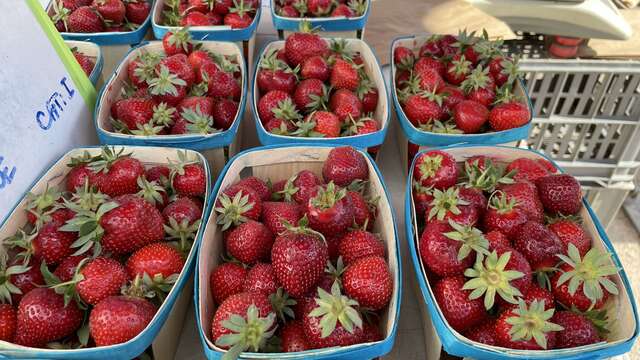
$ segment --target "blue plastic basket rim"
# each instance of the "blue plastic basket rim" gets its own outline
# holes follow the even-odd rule
[[[395,213],[390,205],[394,234],[396,241],[396,248],[398,263],[397,273],[398,289],[396,296],[397,307],[396,312],[393,317],[393,325],[389,334],[385,339],[375,342],[365,343],[352,345],[345,347],[335,347],[311,350],[287,354],[288,353],[278,353],[282,359],[290,358],[294,359],[304,355],[328,355],[335,352],[344,351],[350,351],[368,347],[373,345],[387,342],[392,340],[395,342],[400,313],[402,295],[402,260]],[[292,143],[290,144],[283,144],[265,145],[244,150],[235,155],[228,161],[218,177],[210,196],[209,203],[213,204],[220,189],[223,179],[225,178],[230,167],[237,159],[245,155],[253,152],[273,149],[290,148],[305,148],[314,147],[331,148],[345,145],[339,144],[323,144]],[[219,354],[223,353],[209,347],[202,330],[202,325],[200,321],[199,298],[199,267],[198,265],[201,254],[200,243],[198,245],[198,261],[196,262],[194,280],[194,306],[197,330],[203,347],[207,350]],[[357,150],[362,154],[370,161],[383,186],[384,191],[388,202],[392,203],[390,195],[381,172],[374,160],[366,151]],[[273,353],[263,353],[243,352],[241,358],[261,358],[268,359],[274,355]]]
[[[262,45],[256,63],[254,64],[253,75],[251,83],[252,105],[251,109],[252,111],[257,132],[262,136],[274,138],[280,141],[291,141],[291,143],[299,142],[304,145],[319,144],[329,144],[345,145],[339,143],[340,139],[349,139],[350,141],[357,142],[359,138],[365,140],[382,135],[382,141],[378,144],[364,145],[367,146],[377,146],[383,143],[391,121],[391,103],[389,97],[389,90],[384,77],[377,54],[367,43],[360,39],[342,39],[349,41],[358,41],[364,43],[370,50],[376,62],[378,72],[382,80],[382,84],[385,93],[384,98],[387,103],[387,114],[385,124],[378,131],[367,134],[352,135],[345,137],[338,138],[304,137],[289,136],[270,133],[264,127],[258,115],[257,110],[259,98],[256,95],[257,76],[260,63],[268,47],[286,42],[283,40],[272,40]],[[342,38],[328,37],[321,37],[328,41]]]
[[[370,11],[371,5],[371,0],[365,0],[367,6],[363,14],[357,17],[348,17],[344,16],[332,17],[302,17],[298,18],[282,16],[276,13],[275,8],[275,0],[270,0],[270,10],[272,18],[294,22],[298,22],[307,21],[313,23],[329,22],[338,20],[343,21],[351,21],[355,22],[360,21],[368,17]]]
[[[529,121],[525,124],[516,128],[506,130],[472,134],[443,134],[420,130],[413,125],[407,118],[398,100],[395,82],[396,68],[393,53],[398,41],[411,39],[431,35],[429,34],[422,34],[420,35],[404,35],[396,37],[392,41],[390,47],[390,57],[389,64],[390,66],[389,87],[399,121],[403,122],[403,131],[407,128],[411,129],[417,134],[427,134],[431,137],[444,139],[449,138],[459,138],[461,143],[468,141],[476,141],[493,136],[497,136],[502,135],[531,126],[533,117],[533,107],[529,96],[528,91],[521,78],[517,78],[526,99],[529,112]]]
[[[0,340],[0,344],[5,343],[11,344],[12,348],[1,350],[3,351],[19,353],[32,353],[41,352],[54,355],[61,354],[65,354],[80,355],[84,353],[100,351],[105,352],[125,348],[140,340],[154,323],[158,322],[161,313],[170,311],[169,306],[173,307],[187,280],[187,274],[191,271],[189,263],[193,264],[197,257],[199,246],[204,230],[206,224],[201,222],[194,242],[179,277],[162,304],[158,307],[154,316],[147,326],[137,335],[133,338],[123,343],[107,346],[78,349],[46,349],[21,346]],[[103,147],[98,145],[74,148],[69,150],[48,165],[30,185],[17,202],[12,207],[5,218],[0,221],[0,228],[2,228],[14,213],[17,207],[27,195],[32,188],[50,171],[52,167],[73,153],[89,150],[99,149]],[[198,157],[205,169],[207,175],[206,193],[212,192],[209,164],[202,154],[193,150],[170,147],[162,147],[163,150],[187,151],[194,154]],[[111,147],[121,147],[134,150],[138,149],[147,151],[152,149],[152,147],[142,146],[128,146],[116,145]],[[208,202],[210,196],[205,196],[205,204],[208,209],[212,206]],[[208,216],[208,212],[203,209],[203,217]]]
[[[412,191],[413,169],[415,162],[419,155],[429,151],[465,148],[492,147],[498,149],[502,148],[526,152],[530,152],[542,157],[554,165],[561,174],[565,171],[545,154],[528,148],[516,148],[508,146],[498,145],[468,144],[455,144],[447,146],[436,147],[419,151],[414,157],[410,166],[406,184],[405,203],[405,227],[410,254],[418,283],[425,306],[430,310],[430,317],[439,336],[441,331],[445,331],[445,336],[452,337],[451,341],[459,342],[453,346],[461,346],[461,351],[467,352],[478,351],[483,355],[511,357],[518,359],[532,358],[545,359],[557,356],[565,356],[576,355],[576,351],[585,354],[585,359],[588,355],[599,356],[606,356],[603,352],[619,350],[616,354],[623,353],[625,347],[630,347],[636,340],[640,331],[638,314],[634,296],[628,278],[620,260],[602,225],[585,198],[583,197],[582,202],[591,218],[604,246],[610,254],[614,264],[620,268],[619,275],[630,301],[635,321],[635,330],[630,339],[613,342],[601,342],[576,348],[536,351],[508,349],[477,344],[473,341],[466,338],[450,326],[444,317],[438,305],[435,301],[431,285],[423,275],[422,264],[416,246],[416,235],[414,231],[412,204]],[[442,341],[444,347],[447,342]]]
[[[155,40],[151,41],[144,41],[130,49],[114,69],[111,75],[99,91],[93,113],[93,120],[96,130],[99,134],[113,138],[154,142],[163,143],[175,142],[186,143],[224,136],[230,133],[235,134],[237,131],[245,111],[247,92],[247,71],[244,56],[242,51],[236,43],[227,41],[209,40],[194,40],[193,43],[208,42],[220,42],[232,45],[236,47],[238,51],[239,60],[242,70],[243,80],[241,100],[238,105],[238,109],[234,120],[229,128],[220,132],[208,134],[189,134],[177,135],[173,134],[149,136],[145,135],[139,135],[125,134],[109,131],[101,127],[98,123],[98,116],[102,103],[103,94],[114,80],[119,69],[125,59],[130,56],[132,52],[142,49],[149,44],[160,44],[161,40]],[[233,140],[233,135],[226,145],[229,145]]]

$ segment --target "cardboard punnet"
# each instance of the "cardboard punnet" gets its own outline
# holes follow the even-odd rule
[[[398,324],[402,284],[401,265],[399,246],[391,202],[381,175],[374,162],[366,153],[362,152],[366,157],[370,172],[369,187],[370,196],[381,196],[378,205],[378,217],[373,231],[379,233],[386,245],[386,252],[394,284],[391,302],[381,318],[383,340],[373,343],[361,344],[345,347],[319,349],[295,353],[279,353],[277,359],[368,359],[384,355],[390,351],[394,342]],[[218,194],[229,186],[243,178],[251,175],[275,181],[288,178],[303,169],[310,170],[321,176],[322,165],[333,146],[295,144],[287,146],[267,146],[248,150],[239,154],[229,162],[217,182],[209,204],[214,204]],[[215,311],[215,307],[209,287],[209,278],[212,271],[220,262],[220,255],[224,251],[222,233],[216,226],[216,213],[212,210],[208,219],[199,251],[195,279],[195,289],[196,319],[199,333],[205,354],[210,359],[219,359],[225,352],[211,342],[211,323]],[[242,359],[274,359],[274,353],[243,353]]]
[[[124,134],[114,132],[110,122],[111,106],[120,96],[121,89],[128,79],[127,66],[141,52],[148,52],[159,53],[163,51],[162,41],[151,41],[132,49],[121,62],[99,93],[94,115],[95,126],[101,143],[112,145],[129,145],[162,146],[186,148],[201,151],[208,161],[214,178],[221,171],[227,159],[235,154],[240,144],[240,137],[238,133],[243,116],[246,100],[247,75],[242,54],[236,44],[227,42],[207,41],[201,41],[202,48],[218,54],[235,56],[240,67],[242,83],[242,92],[237,113],[234,121],[230,128],[222,132],[203,135],[199,134],[167,135],[148,136]]]
[[[620,292],[618,296],[611,296],[606,306],[610,333],[606,341],[576,348],[558,349],[539,351],[509,349],[477,343],[466,338],[449,326],[433,295],[430,279],[421,260],[418,251],[419,238],[417,217],[412,198],[412,169],[407,182],[405,205],[405,224],[410,253],[425,306],[428,313],[444,350],[451,355],[481,359],[498,359],[502,360],[523,359],[598,359],[610,357],[628,352],[636,340],[639,332],[637,308],[628,278],[611,242],[587,201],[583,197],[583,206],[579,214],[583,220],[583,226],[592,238],[592,247],[611,254],[611,262],[619,269],[619,273],[612,277]],[[542,154],[531,150],[502,146],[461,145],[437,148],[450,154],[459,162],[476,155],[490,156],[497,161],[509,162],[517,158],[544,159],[551,161],[561,173],[562,171],[554,162]],[[427,343],[436,343],[431,339],[426,339]]]
[[[71,40],[65,40],[65,42],[71,49],[76,48],[78,51],[80,53],[91,58],[94,62],[94,68],[88,76],[93,85],[97,87],[99,86],[98,83],[103,81],[102,70],[104,61],[101,49],[97,44],[91,42]]]
[[[252,85],[252,108],[259,140],[264,145],[287,144],[296,143],[303,144],[337,144],[348,145],[364,149],[383,144],[389,126],[390,106],[386,84],[378,61],[372,50],[364,41],[356,39],[345,39],[348,50],[359,52],[362,56],[364,68],[367,74],[374,83],[378,92],[378,102],[373,118],[378,121],[380,128],[377,132],[369,134],[332,138],[287,136],[274,134],[267,131],[260,120],[257,109],[260,98],[260,94],[257,84],[257,75],[260,63],[257,63],[253,74]],[[274,41],[267,44],[261,52],[260,60],[273,49],[280,49],[284,48],[285,41]],[[334,40],[344,40],[342,39],[323,38],[329,43]]]
[[[202,155],[194,151],[180,149],[186,152],[189,159],[197,159],[205,168],[207,179],[203,216],[203,220],[196,234],[194,243],[189,253],[182,271],[178,279],[148,326],[136,337],[124,343],[111,346],[77,349],[57,350],[25,347],[0,340],[0,353],[11,358],[46,359],[130,359],[139,355],[150,347],[153,358],[157,360],[168,360],[173,359],[191,296],[193,268],[196,257],[198,245],[204,229],[204,221],[207,217],[208,200],[211,190],[211,179],[207,162]],[[71,168],[67,166],[72,158],[80,156],[87,150],[92,156],[100,154],[100,147],[74,148],[59,159],[36,180],[29,191],[42,194],[47,186],[64,188],[64,179]],[[169,159],[175,162],[179,160],[177,152],[179,149],[170,148],[128,146],[124,148],[145,165],[167,164]],[[4,223],[0,224],[0,239],[4,239],[12,235],[27,222],[25,208],[27,204],[26,194],[15,206]]]

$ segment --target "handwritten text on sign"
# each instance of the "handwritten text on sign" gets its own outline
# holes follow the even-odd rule
[[[40,110],[36,112],[35,118],[39,127],[44,130],[48,130],[52,127],[53,123],[59,119],[68,104],[68,101],[72,99],[76,92],[72,86],[72,82],[67,79],[67,77],[63,77],[59,83],[64,88],[62,92],[54,91],[45,103],[45,111]]]

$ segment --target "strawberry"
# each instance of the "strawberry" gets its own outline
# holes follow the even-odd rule
[[[291,17],[295,18],[300,17],[300,14],[297,9],[293,6],[289,5],[285,5],[280,8],[278,12],[278,15],[284,17]]]
[[[415,56],[412,50],[403,46],[399,46],[394,49],[393,56],[393,60],[395,65],[398,69],[405,70],[412,69],[415,60]]]
[[[214,104],[212,117],[213,116],[215,128],[222,129],[223,131],[229,129],[233,124],[235,120],[238,113],[239,104],[235,101],[230,99],[218,99]]]
[[[440,61],[431,57],[420,57],[415,63],[413,67],[413,72],[420,76],[431,71],[434,71],[441,77],[445,76],[446,70],[446,66]],[[433,86],[428,88],[422,88],[425,90],[433,90]],[[427,77],[433,76],[430,74],[426,74]],[[439,79],[442,81],[442,78]]]
[[[127,66],[127,71],[128,77],[134,86],[141,88],[147,87],[150,80],[156,76],[155,70],[161,59],[159,55],[155,53],[142,52],[132,60],[131,60]]]
[[[480,215],[477,205],[472,204],[468,198],[464,198],[460,188],[456,187],[451,187],[444,191],[437,189],[433,190],[433,199],[425,214],[425,223],[448,221],[451,220],[459,224],[472,226],[476,224]]]
[[[354,230],[345,234],[339,241],[339,254],[342,258],[345,265],[349,265],[357,260],[361,258],[372,256],[376,256],[384,258],[385,254],[385,247],[381,240],[375,235],[365,230]]]
[[[253,221],[249,221],[239,225],[229,232],[226,238],[226,247],[229,254],[240,261],[245,264],[252,264],[260,260],[268,259],[272,245],[274,240],[274,236],[268,228],[260,222]]]
[[[153,100],[145,98],[138,98],[132,97],[132,98],[116,100],[116,109],[115,119],[123,123],[130,130],[138,129],[138,127],[148,123],[153,118],[155,104]]]
[[[485,238],[488,242],[489,246],[488,250],[494,250],[498,248],[506,247],[508,248],[512,246],[510,240],[501,232],[497,230],[492,230],[485,233]]]
[[[594,324],[587,317],[571,311],[558,311],[553,316],[552,321],[564,329],[556,333],[556,348],[569,348],[582,346],[597,343],[602,341]]]
[[[317,17],[324,16],[330,13],[332,5],[332,0],[307,0],[307,7],[309,12]]]
[[[126,342],[135,337],[144,330],[153,318],[157,310],[155,305],[144,299],[135,297],[125,296],[110,296],[99,303],[94,307],[90,314],[89,321],[89,331],[97,346],[107,346]]]
[[[31,245],[34,257],[39,260],[43,261],[50,265],[55,265],[60,263],[67,257],[73,253],[71,246],[74,241],[78,238],[78,234],[62,231],[59,229],[65,222],[59,222],[54,220],[45,224],[39,230],[36,237],[32,240]],[[73,217],[73,213],[71,213],[67,220]]]
[[[527,216],[519,202],[516,198],[510,198],[503,192],[496,192],[492,197],[491,202],[485,212],[483,218],[483,223],[485,231],[498,231],[505,235],[510,239],[516,236],[521,225],[528,221]]]
[[[308,170],[302,170],[287,180],[286,181],[282,190],[276,193],[284,198],[285,201],[294,201],[301,205],[306,206],[316,187],[322,184],[322,181],[312,172]]]
[[[440,120],[444,115],[444,110],[442,106],[442,97],[432,92],[423,92],[419,94],[409,96],[403,104],[403,109],[408,119],[415,127],[419,127],[422,125],[428,125],[433,121]]]
[[[193,47],[190,34],[187,28],[182,28],[173,31],[169,31],[163,36],[162,41],[164,51],[167,56],[169,56],[180,53],[188,54],[192,51]]]
[[[517,181],[528,181],[534,183],[538,178],[543,177],[549,174],[548,170],[540,163],[535,160],[527,158],[517,158],[507,165],[505,171],[510,172],[515,172],[513,178]]]
[[[460,225],[452,221],[448,223],[444,222],[431,223],[427,225],[420,238],[419,246],[420,254],[423,263],[432,271],[439,276],[444,277],[456,275],[462,275],[465,269],[471,267],[475,260],[474,253],[487,254],[488,243],[479,230],[474,228]]]
[[[73,54],[76,60],[81,67],[84,72],[87,76],[90,76],[93,69],[95,65],[94,61],[89,57],[76,51],[72,51]]]
[[[86,258],[86,255],[78,255],[76,256],[70,256],[65,258],[56,268],[53,274],[62,282],[67,282],[73,279],[75,273],[78,266],[82,260]]]
[[[377,208],[375,202],[369,199],[365,199],[361,193],[356,191],[348,191],[347,194],[350,197],[353,209],[354,225],[357,227],[368,230],[371,230],[373,227],[377,213]]]
[[[180,224],[185,220],[187,225],[191,225],[201,218],[202,214],[202,207],[192,199],[188,197],[179,197],[165,207],[162,212],[165,223],[170,224],[172,218],[176,223]]]
[[[548,52],[551,58],[558,58],[563,59],[574,58],[578,55],[579,46],[564,46],[557,43],[551,43],[548,48]]]
[[[345,292],[352,298],[357,301],[360,306],[375,310],[383,309],[389,302],[391,298],[393,290],[393,281],[387,264],[384,257],[374,256],[363,257],[358,259],[347,267],[343,275],[343,284]]]
[[[478,65],[460,85],[467,95],[468,100],[476,101],[487,107],[491,105],[494,101],[496,96],[494,89],[495,89],[495,84],[489,75],[489,69]]]
[[[525,304],[521,299],[517,309],[503,312],[499,317],[496,323],[496,337],[500,346],[514,349],[533,350],[554,349],[556,342],[556,338],[557,332],[563,330],[563,327],[553,322],[554,309],[545,310],[545,306],[544,302],[534,301],[529,305]]]
[[[75,302],[69,302],[65,307],[65,301],[62,295],[57,294],[53,289],[43,288],[35,288],[25,294],[18,307],[16,318],[16,328],[15,343],[19,345],[34,347],[43,347],[46,343],[57,340],[72,334],[79,328],[82,323],[83,317],[82,312],[78,307]]]
[[[218,197],[214,210],[220,214],[217,220],[218,224],[222,225],[222,230],[226,230],[232,226],[237,226],[249,220],[259,220],[262,209],[262,201],[257,193],[253,190],[247,187],[233,185],[222,192]]]
[[[472,63],[466,59],[464,55],[460,55],[453,58],[446,68],[445,77],[448,82],[454,85],[459,85],[465,80],[467,76],[471,71]]]
[[[536,161],[544,167],[550,174],[559,172],[558,171],[558,170],[554,164],[549,160],[548,160],[545,158],[540,158],[536,160]]]
[[[506,130],[523,126],[529,122],[531,116],[527,105],[518,101],[508,101],[510,102],[499,103],[492,108],[489,117],[489,123],[492,128],[497,131]]]
[[[165,280],[172,284],[174,280],[166,280],[171,276],[180,274],[185,263],[185,260],[180,252],[175,248],[167,243],[156,243],[145,246],[133,253],[126,261],[126,270],[130,279],[134,279],[137,277],[142,277],[146,274],[156,283],[161,283]]]
[[[16,304],[20,303],[25,294],[29,293],[33,289],[45,285],[45,281],[40,270],[41,262],[32,258],[26,265],[21,259],[15,257],[8,267],[3,264],[1,273],[4,279],[0,285],[2,289],[2,301]]]
[[[369,168],[365,157],[355,149],[349,146],[343,146],[334,148],[330,151],[323,165],[322,172],[324,181],[328,183],[333,182],[338,186],[347,186],[357,180],[365,181],[369,179]]]
[[[243,266],[236,263],[223,263],[218,266],[212,271],[209,281],[213,299],[216,304],[222,304],[224,300],[231,296],[242,292],[244,282],[247,276],[247,271]]]
[[[494,56],[490,61],[488,66],[490,74],[494,80],[497,86],[502,86],[505,84],[513,84],[517,80],[518,76],[518,69],[517,65],[518,59],[512,59],[506,58],[506,59],[501,56]]]
[[[86,6],[82,6],[71,13],[66,21],[69,32],[76,33],[95,33],[104,31],[104,25],[100,16],[92,7]]]
[[[266,55],[260,62],[257,78],[258,87],[262,93],[265,93],[272,90],[279,90],[291,94],[293,93],[296,87],[296,73],[285,63],[277,59],[277,51],[273,50]]]
[[[364,113],[371,113],[375,112],[377,107],[379,94],[374,82],[366,78],[361,80],[356,91],[356,93],[361,101]]]
[[[230,98],[236,101],[240,100],[242,89],[237,79],[234,78],[233,73],[224,71],[216,71],[209,80],[210,84],[208,88],[208,95],[214,98]]]
[[[264,124],[277,117],[289,120],[300,118],[292,99],[287,92],[276,90],[271,90],[261,97],[258,104],[258,112],[261,122]]]
[[[97,257],[86,264],[81,270],[82,280],[79,281],[76,286],[78,293],[82,300],[91,305],[95,305],[104,299],[110,296],[119,294],[121,288],[127,281],[127,273],[124,267],[117,261],[111,258],[101,257]]]
[[[190,12],[195,11],[203,13],[208,11],[210,7],[206,0],[188,0],[187,2],[190,9]]]
[[[180,21],[180,26],[186,27],[209,26],[210,24],[210,17],[205,14],[201,12],[197,11],[191,11],[183,17]]]
[[[211,337],[217,346],[223,349],[233,348],[240,352],[247,350],[256,352],[264,348],[267,339],[273,336],[275,329],[275,314],[273,313],[271,303],[265,294],[258,292],[243,292],[229,297],[220,305],[216,311],[212,321]],[[242,320],[240,325],[234,325],[236,317]]]
[[[285,54],[290,65],[295,67],[300,64],[305,60],[313,56],[322,56],[328,51],[328,46],[326,42],[316,34],[312,33],[311,26],[309,22],[301,22],[300,27],[300,31],[292,34],[287,37],[285,41]]]
[[[537,285],[531,284],[526,292],[525,296],[521,298],[527,305],[531,305],[535,301],[541,302],[544,301],[544,306],[546,310],[555,308],[555,299],[553,294],[548,290]],[[515,304],[508,304],[500,309],[502,310],[500,311],[517,309],[519,305]]]
[[[250,176],[243,179],[236,183],[236,185],[249,188],[255,191],[263,201],[268,201],[271,197],[271,190],[268,184],[261,179],[254,176]]]
[[[432,192],[430,188],[425,187],[420,184],[421,183],[413,179],[413,187],[412,192],[413,204],[415,208],[415,211],[418,216],[423,216],[427,210],[430,204],[433,200]]]
[[[0,340],[8,342],[14,342],[14,338],[16,333],[17,322],[17,318],[16,309],[10,304],[6,304],[2,303],[4,304],[0,304]]]
[[[277,236],[273,245],[271,252],[272,265],[277,278],[287,292],[294,297],[299,297],[307,293],[310,289],[314,287],[323,274],[324,268],[328,259],[327,247],[322,239],[321,235],[307,228],[305,218],[302,219],[299,227],[293,227],[289,226],[285,231]]]
[[[530,263],[533,271],[543,270],[554,266],[557,261],[556,255],[563,253],[564,245],[560,239],[555,234],[542,224],[536,222],[528,221],[520,226],[515,235],[514,242],[514,248],[522,253]]]
[[[57,188],[47,186],[44,192],[37,194],[29,192],[27,195],[27,202],[25,210],[27,216],[27,220],[29,224],[39,227],[46,219],[47,215],[55,204],[61,200],[62,194]]]
[[[443,55],[443,51],[441,47],[441,36],[437,35],[431,35],[419,49],[419,56],[422,57],[432,56],[435,57],[440,57]],[[448,35],[444,35],[449,37],[453,37],[453,42],[457,41],[454,36]]]
[[[334,282],[331,288],[331,294],[319,287],[316,297],[305,303],[303,321],[304,334],[307,341],[312,348],[320,348],[352,345],[360,342],[363,334],[363,326],[361,316],[354,307],[359,304],[355,301],[342,294],[338,282]]]
[[[301,65],[300,74],[303,79],[316,79],[320,80],[324,82],[328,80],[330,76],[331,72],[326,60],[321,56],[313,56],[304,60]]]
[[[365,322],[363,325],[363,331],[361,344],[362,343],[376,342],[384,339],[384,337],[380,331],[378,324],[374,323],[372,324]]]
[[[464,336],[469,339],[473,341],[488,345],[494,346],[498,346],[498,342],[496,336],[496,319],[491,318],[491,319],[485,321],[478,325],[471,328],[464,332]]]
[[[447,277],[440,280],[434,285],[434,295],[438,305],[449,325],[457,331],[462,332],[482,322],[488,317],[482,299],[469,299],[470,291],[462,289],[465,282],[464,276],[455,276],[453,277]]]
[[[180,161],[176,163],[171,163],[171,185],[177,194],[189,196],[202,196],[206,193],[207,175],[205,169],[197,160],[192,161],[186,160],[186,153],[179,152]]]
[[[466,133],[477,133],[487,121],[489,114],[489,110],[482,104],[475,101],[465,100],[456,105],[453,112],[456,126]]]
[[[443,190],[448,188],[456,184],[458,172],[455,160],[451,155],[445,152],[437,150],[432,150],[419,155],[415,162],[413,172],[413,176],[415,180],[420,182],[422,186]]]
[[[556,174],[546,176],[539,178],[536,182],[539,197],[546,211],[553,214],[573,215],[578,213],[582,207],[582,195],[580,185],[574,177],[568,174]]]
[[[355,119],[360,117],[362,115],[363,107],[362,103],[355,93],[347,89],[339,89],[333,93],[330,98],[329,105],[330,110],[337,115],[340,120],[344,122],[350,117]]]
[[[551,280],[551,287],[557,301],[567,308],[574,307],[583,312],[589,310],[602,308],[607,301],[609,294],[618,295],[617,285],[611,280],[611,276],[615,275],[618,271],[616,267],[611,264],[610,255],[593,248],[586,253],[584,257],[580,256],[578,249],[572,244],[568,244],[567,256],[558,252],[561,262],[560,269]]]
[[[445,85],[445,83],[438,71],[432,68],[428,68],[416,73],[416,78],[420,89],[424,91],[428,91],[437,92],[442,89]]]
[[[245,0],[233,0],[234,7],[229,8],[229,13],[223,17],[223,21],[224,25],[228,25],[233,29],[241,29],[249,27],[253,21],[253,18],[248,14],[254,10],[249,3]]]
[[[166,166],[162,165],[158,165],[147,169],[146,168],[145,175],[148,181],[152,182],[156,182],[160,184],[167,184],[170,177],[170,168]]]
[[[359,77],[357,68],[351,63],[345,60],[337,58],[331,70],[330,81],[331,86],[336,89],[345,89],[349,90],[354,91],[358,88],[359,81]]]
[[[203,65],[209,63],[213,63],[217,70],[217,65],[213,62],[212,58],[209,53],[205,50],[194,50],[188,55],[187,60],[196,75],[196,79],[200,82],[203,80],[201,78],[202,74],[200,71]]]
[[[190,109],[194,111],[199,109],[202,114],[211,115],[213,114],[214,101],[211,97],[197,96],[187,96],[178,104],[177,109],[181,113],[186,109]]]
[[[447,85],[440,89],[437,94],[443,96],[443,102],[442,106],[444,111],[449,114],[453,114],[454,108],[455,110],[456,105],[465,100],[465,96],[463,92],[459,88]]]
[[[261,218],[263,222],[274,235],[282,233],[285,229],[284,223],[285,221],[291,224],[297,224],[302,217],[302,207],[296,203],[284,202],[263,202]]]
[[[126,9],[126,16],[127,20],[135,24],[141,24],[145,22],[151,10],[151,5],[148,1],[144,0],[140,0],[132,1],[130,0],[125,3]]]
[[[242,289],[243,292],[256,292],[254,291],[262,292],[268,295],[275,294],[279,285],[271,264],[263,263],[256,263],[247,273]]]
[[[304,335],[304,331],[303,324],[301,320],[295,320],[285,324],[281,331],[280,338],[281,336],[281,346],[283,352],[292,352],[305,351],[311,349]]]
[[[530,288],[533,287],[532,280],[532,270],[528,261],[522,253],[510,247],[497,247],[494,251],[501,258],[507,254],[509,259],[504,268],[504,270],[517,272],[522,275],[514,279],[510,280],[510,285],[519,291],[522,297],[525,293],[525,300],[527,298]],[[504,303],[503,299],[498,298],[500,303]],[[553,306],[553,303],[549,301],[549,306]]]
[[[302,136],[311,136],[309,137],[319,136],[328,138],[340,136],[340,130],[342,123],[335,114],[325,111],[317,111],[308,115],[303,122],[297,123],[298,129],[292,134]]]
[[[325,186],[317,186],[305,207],[305,213],[308,218],[311,228],[323,234],[339,233],[345,231],[349,225],[353,224],[353,209],[350,198],[347,195],[346,189],[340,189],[331,181]]]
[[[326,95],[327,91],[322,81],[317,79],[305,79],[298,84],[295,90],[293,99],[298,109],[301,109],[305,112],[315,110],[322,108],[322,100]]]
[[[228,14],[230,8],[233,7],[233,0],[214,0],[213,3],[213,9],[216,13],[220,15],[224,15]]]
[[[100,15],[105,22],[111,22],[117,24],[122,23],[125,17],[126,12],[126,8],[124,4],[121,0],[94,0],[92,6]]]
[[[561,219],[548,225],[549,230],[555,233],[558,237],[565,245],[566,249],[571,242],[578,250],[580,255],[583,256],[591,249],[591,237],[580,224],[569,219]]]
[[[526,214],[528,220],[542,223],[544,219],[544,210],[541,202],[537,195],[537,190],[533,184],[525,181],[520,182],[516,182],[512,184],[503,184],[498,187],[500,191],[506,194],[508,200],[514,199],[517,203],[516,207]]]

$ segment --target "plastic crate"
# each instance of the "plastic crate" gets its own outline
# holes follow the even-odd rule
[[[93,59],[94,63],[94,68],[88,76],[93,85],[96,86],[102,78],[102,72],[104,60],[101,49],[97,44],[89,42],[81,41],[69,40],[65,40],[65,42],[69,48],[76,48],[78,52]]]
[[[593,238],[593,247],[611,253],[611,262],[620,269],[617,275],[612,276],[612,280],[617,284],[620,291],[619,295],[610,300],[609,318],[619,320],[610,323],[611,337],[608,342],[601,342],[576,348],[537,351],[509,349],[481,344],[468,339],[452,328],[445,319],[433,295],[431,282],[433,278],[427,275],[426,269],[423,265],[418,252],[418,243],[420,235],[417,228],[418,223],[412,197],[412,185],[413,175],[411,170],[407,183],[405,198],[405,226],[411,256],[426,309],[423,313],[428,313],[444,350],[449,354],[477,359],[505,360],[526,359],[563,360],[602,359],[629,352],[636,340],[640,332],[637,307],[629,280],[612,244],[598,218],[592,210],[587,200],[583,197],[583,206],[580,213],[583,219],[583,225]],[[553,163],[551,159],[540,153],[531,150],[500,146],[464,145],[436,148],[448,152],[458,161],[463,161],[470,157],[478,155],[489,156],[498,160],[507,161],[522,157],[537,159],[545,158]],[[556,163],[553,164],[562,172]]]
[[[373,160],[363,151],[369,167],[369,182],[371,195],[380,197],[378,204],[378,215],[374,231],[380,234],[385,243],[388,261],[394,284],[391,301],[386,311],[380,318],[384,339],[376,342],[340,347],[318,349],[292,353],[256,353],[246,352],[241,354],[240,359],[316,359],[329,360],[372,359],[386,354],[392,349],[396,335],[400,312],[402,281],[402,274],[399,242],[390,195],[384,183],[381,173]],[[215,184],[210,201],[214,203],[219,193],[227,187],[242,178],[253,175],[263,178],[285,179],[302,169],[310,170],[319,175],[324,161],[333,147],[329,145],[307,144],[279,145],[260,147],[247,150],[235,156],[227,165]],[[216,213],[212,210],[207,220],[202,243],[199,249],[195,277],[195,313],[198,331],[205,355],[209,359],[219,359],[226,353],[211,342],[211,322],[214,316],[215,308],[209,286],[209,278],[212,271],[221,261],[220,255],[223,251],[223,234],[216,226]]]

